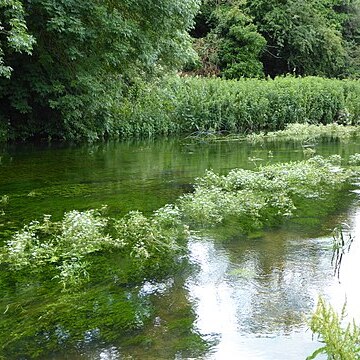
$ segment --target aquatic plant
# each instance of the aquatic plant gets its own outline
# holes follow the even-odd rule
[[[244,136],[240,134],[231,134],[213,133],[212,137],[206,137],[202,134],[195,134],[195,136],[189,136],[193,140],[206,139],[206,141],[247,141],[253,144],[278,141],[291,141],[302,142],[306,144],[310,142],[324,137],[334,139],[341,141],[346,141],[353,137],[356,137],[360,135],[360,125],[347,125],[335,123],[327,124],[297,123],[290,123],[285,125],[285,129],[266,132],[262,131],[255,133],[251,133]],[[303,151],[311,153],[313,149],[307,146]]]
[[[231,219],[237,219],[238,227],[246,232],[268,225],[273,225],[287,217],[292,216],[296,211],[298,205],[303,198],[312,201],[322,198],[334,190],[343,187],[352,175],[350,171],[333,164],[339,162],[339,157],[327,159],[320,156],[315,156],[310,159],[297,162],[264,166],[260,166],[257,171],[238,169],[231,170],[227,175],[220,175],[208,170],[204,176],[196,180],[193,193],[183,195],[179,201],[179,206],[187,221],[194,225],[210,226],[225,222]]]
[[[177,221],[178,216],[176,208],[169,205],[158,210],[152,217],[148,218],[139,212],[131,212],[119,220],[113,220],[103,216],[104,208],[99,210],[89,210],[81,212],[74,210],[66,213],[61,221],[53,222],[50,215],[45,215],[42,221],[33,221],[21,230],[16,232],[6,244],[1,255],[1,262],[8,265],[10,270],[20,270],[26,268],[30,270],[36,270],[48,265],[57,270],[53,279],[58,279],[64,286],[77,285],[89,278],[87,257],[91,254],[106,251],[119,251],[122,257],[134,259],[137,271],[149,271],[145,268],[155,264],[159,272],[166,259],[172,259],[171,255],[181,250],[176,241],[186,232],[186,228]]]
[[[284,130],[281,130],[273,132],[263,133],[256,137],[248,137],[253,142],[264,140],[272,141],[277,140],[297,140],[295,141],[313,140],[322,137],[328,137],[343,140],[349,139],[351,137],[360,135],[360,127],[357,125],[346,125],[335,123],[327,124],[323,124],[295,123],[293,124],[287,124]]]
[[[5,215],[4,208],[4,207],[8,205],[9,201],[9,196],[7,195],[2,195],[0,198],[0,215]]]
[[[143,274],[143,278],[147,278],[148,274],[161,272],[161,268],[171,268],[174,264],[174,255],[179,253],[184,250],[180,245],[180,239],[187,235],[187,227],[180,222],[177,208],[167,204],[166,206],[156,211],[153,216],[148,218],[138,211],[131,211],[126,216],[119,220],[115,220],[114,225],[115,234],[116,238],[112,240],[113,245],[120,247],[127,256],[132,259],[135,264],[136,268],[134,272],[142,270]]]
[[[94,343],[111,344],[117,338],[127,333],[134,334],[135,330],[142,328],[152,314],[151,304],[147,298],[142,297],[136,287],[121,287],[110,281],[102,281],[83,288],[79,291],[73,291],[59,292],[56,286],[37,288],[35,304],[33,298],[29,298],[29,278],[26,286],[17,288],[16,295],[16,301],[11,301],[13,294],[7,294],[7,288],[3,288],[2,298],[3,304],[8,304],[1,318],[0,330],[8,335],[0,338],[0,359],[49,359],[51,353],[65,349],[82,349],[86,346]],[[96,275],[98,279],[103,278],[105,274],[101,273]]]
[[[2,195],[0,198],[0,204],[6,205],[7,203],[8,205],[9,200],[9,196],[7,195]]]
[[[332,234],[333,240],[333,253],[331,263],[334,267],[334,275],[337,275],[338,279],[340,276],[340,271],[343,257],[347,251],[349,252],[354,239],[350,231],[349,232],[350,226],[345,223],[341,223],[336,226],[333,230]]]
[[[8,264],[10,269],[18,270],[23,268],[36,269],[46,265],[53,265],[59,270],[59,274],[55,276],[65,285],[77,283],[80,279],[88,277],[83,260],[87,255],[100,250],[109,241],[110,237],[104,231],[108,221],[107,219],[101,216],[101,212],[97,210],[89,210],[82,212],[74,210],[65,214],[61,222],[51,222],[51,215],[45,215],[42,221],[33,221],[29,224],[24,226],[22,230],[16,232],[7,243],[1,258],[2,262]]]
[[[219,175],[209,170],[194,184],[194,192],[182,195],[174,205],[167,205],[157,210],[149,217],[138,211],[132,211],[120,219],[113,219],[104,215],[105,209],[81,211],[74,210],[66,213],[61,221],[52,221],[50,215],[45,215],[42,221],[32,221],[14,234],[6,243],[1,252],[0,261],[11,270],[25,270],[39,273],[44,268],[49,269],[52,278],[60,282],[64,288],[79,285],[91,278],[92,256],[113,253],[118,256],[120,273],[116,275],[120,283],[135,282],[165,275],[174,266],[176,257],[184,248],[180,242],[188,236],[188,225],[194,228],[212,226],[235,220],[239,231],[246,234],[264,227],[277,225],[285,219],[295,215],[304,200],[312,202],[323,198],[333,191],[342,189],[351,177],[353,172],[340,167],[341,157],[333,156],[326,159],[320,156],[315,156],[307,160],[289,163],[261,166],[255,171],[240,169],[231,170],[227,175]]]
[[[356,166],[360,165],[360,155],[359,153],[355,153],[355,154],[349,156],[349,165],[353,165]]]
[[[360,328],[354,321],[343,327],[343,323],[345,316],[346,306],[345,304],[340,315],[329,305],[326,304],[324,300],[321,297],[318,302],[317,307],[310,321],[310,327],[313,333],[317,335],[319,339],[324,345],[315,351],[311,355],[307,357],[307,360],[315,359],[319,354],[326,354],[328,359],[341,360],[355,360],[360,358]]]

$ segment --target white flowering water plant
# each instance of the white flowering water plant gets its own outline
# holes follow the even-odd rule
[[[133,260],[137,269],[145,269],[151,262],[155,263],[160,260],[178,252],[181,248],[176,241],[186,234],[186,226],[182,225],[179,218],[179,211],[175,206],[168,205],[155,212],[153,216],[147,218],[141,212],[133,211],[120,220],[109,219],[104,214],[105,209],[81,211],[74,210],[66,213],[61,221],[52,221],[50,215],[45,215],[42,221],[33,221],[14,234],[6,244],[1,254],[1,263],[8,265],[10,270],[35,270],[50,266],[55,272],[53,279],[57,279],[65,288],[78,285],[89,279],[89,255],[101,252],[118,251],[122,257],[127,257]]]
[[[138,266],[145,268],[150,266],[155,267],[161,266],[161,262],[167,261],[163,254],[171,254],[180,252],[182,248],[179,244],[179,240],[187,236],[187,227],[182,223],[179,210],[176,206],[171,205],[167,205],[155,212],[153,217],[148,218],[138,211],[131,211],[126,216],[119,220],[115,221],[114,227],[117,235],[115,242],[119,244],[132,258],[136,259]]]
[[[250,170],[238,169],[231,170],[227,175],[220,175],[208,170],[204,176],[196,180],[193,193],[183,195],[179,201],[179,207],[188,222],[196,225],[209,226],[223,223],[230,219],[236,218],[240,229],[246,232],[267,225],[271,225],[284,218],[292,216],[296,210],[297,199],[321,199],[334,190],[343,187],[353,175],[353,171],[340,167],[341,157],[336,156],[326,159],[320,156],[315,156],[307,160],[263,166],[254,171]]]

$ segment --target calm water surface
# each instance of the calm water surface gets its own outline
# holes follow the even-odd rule
[[[360,270],[360,210],[357,191],[334,199],[332,203],[310,209],[308,215],[252,239],[244,239],[233,229],[223,229],[213,233],[193,235],[189,242],[189,266],[176,276],[160,284],[147,282],[140,288],[128,290],[124,297],[131,300],[136,295],[140,313],[147,318],[142,331],[126,332],[116,326],[116,320],[122,307],[115,307],[120,296],[112,285],[103,283],[100,276],[85,293],[74,297],[47,289],[23,286],[12,290],[7,274],[2,274],[0,285],[3,295],[0,304],[0,329],[3,340],[0,356],[10,359],[30,359],[37,356],[36,351],[52,341],[54,345],[37,357],[44,359],[248,359],[304,359],[319,346],[308,329],[307,322],[320,294],[340,310],[346,298],[349,317],[360,319],[359,301],[360,297],[357,275]],[[243,142],[194,143],[186,140],[171,140],[146,143],[111,143],[99,145],[76,147],[61,145],[5,146],[0,153],[0,196],[7,195],[9,199],[0,218],[0,233],[3,240],[24,224],[45,214],[51,214],[56,219],[60,219],[65,211],[98,207],[108,204],[110,216],[119,216],[136,209],[149,213],[168,203],[174,202],[178,196],[191,190],[191,183],[208,168],[224,174],[234,167],[253,168],[258,164],[304,159],[303,144],[294,142],[254,145]],[[331,228],[343,221],[349,223],[355,239],[350,252],[344,257],[339,280],[335,275],[331,264],[332,250]],[[339,142],[326,140],[312,144],[320,155],[340,154],[343,158],[360,151],[360,141]],[[31,330],[43,321],[53,322],[54,333],[38,334]],[[96,308],[106,304],[107,317],[96,317]],[[82,335],[71,345],[67,344],[73,330]],[[19,327],[7,340],[9,323]],[[100,334],[103,328],[109,329],[105,342]],[[84,311],[81,301],[91,302],[91,306]],[[330,214],[323,214],[321,208],[326,208]],[[52,313],[52,305],[60,312]]]

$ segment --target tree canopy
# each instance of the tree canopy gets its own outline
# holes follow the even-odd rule
[[[206,62],[210,60],[203,56],[204,49],[212,48],[212,69],[216,65],[220,74],[227,78],[249,77],[269,75],[273,76],[289,73],[297,75],[315,75],[329,77],[358,77],[359,73],[360,37],[360,0],[243,0],[204,0],[201,7],[201,15],[197,16],[196,27],[192,33],[196,40],[197,47],[202,61],[201,68],[207,67],[211,68]],[[238,69],[230,72],[229,69]]]
[[[192,55],[188,31],[191,26],[198,7],[198,0],[121,0],[92,1],[80,0],[0,0],[0,133],[13,129],[25,138],[37,134],[67,138],[85,137],[94,138],[111,133],[112,112],[111,108],[123,95],[126,84],[164,70],[178,67]]]

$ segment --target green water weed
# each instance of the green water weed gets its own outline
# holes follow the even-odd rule
[[[89,280],[89,256],[96,253],[117,251],[124,261],[131,260],[134,273],[142,273],[144,278],[146,273],[161,268],[171,261],[182,248],[178,244],[178,240],[187,235],[187,228],[180,221],[178,209],[171,205],[166,205],[148,218],[138,211],[132,211],[120,220],[108,219],[104,214],[104,209],[96,210],[79,211],[75,210],[65,213],[62,220],[53,222],[50,215],[45,215],[42,221],[32,221],[21,230],[17,231],[6,244],[1,253],[1,262],[8,266],[10,270],[17,270],[28,269],[32,271],[38,271],[44,266],[56,269],[57,273],[53,278],[58,280],[65,287],[78,285]]]
[[[355,154],[349,156],[349,162],[348,160],[349,165],[355,166],[359,166],[360,164],[360,155],[359,153],[355,153]]]
[[[312,331],[324,345],[315,351],[311,355],[307,357],[307,360],[315,359],[319,354],[326,354],[328,359],[341,360],[356,360],[360,358],[360,328],[355,322],[349,323],[344,327],[343,326],[346,310],[346,306],[345,304],[340,315],[336,313],[336,311],[321,298],[318,301],[317,307],[310,321],[310,327]]]

